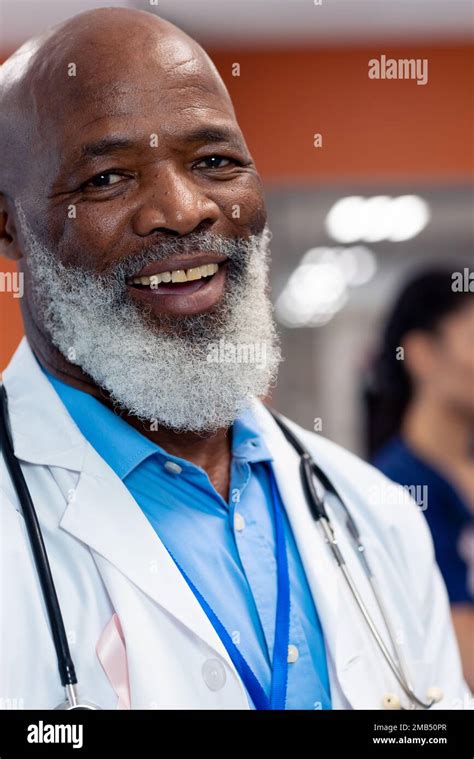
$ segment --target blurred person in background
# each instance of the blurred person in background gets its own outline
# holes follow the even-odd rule
[[[453,286],[454,270],[434,269],[420,272],[401,292],[387,320],[374,369],[369,397],[369,452],[373,463],[389,478],[420,494],[426,494],[419,503],[424,512],[431,530],[437,559],[446,584],[467,681],[474,688],[474,294],[467,288],[459,292]]]

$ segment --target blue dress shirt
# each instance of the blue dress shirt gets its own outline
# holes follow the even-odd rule
[[[58,380],[48,373],[48,377],[70,415],[88,441],[121,479],[166,547],[219,618],[260,682],[266,694],[270,696],[277,592],[274,520],[269,479],[272,459],[251,412],[246,412],[233,424],[231,443],[231,476],[228,502],[217,492],[203,469],[182,458],[171,455],[139,432],[97,399]],[[288,519],[284,513],[291,596],[290,615],[290,642],[293,661],[288,666],[287,709],[331,709],[330,690],[323,633]]]

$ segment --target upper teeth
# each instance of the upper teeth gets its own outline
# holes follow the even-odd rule
[[[162,282],[183,282],[197,280],[203,277],[211,276],[217,272],[219,265],[214,263],[191,268],[186,270],[182,269],[161,272],[150,276],[145,276],[135,277],[130,280],[133,284],[140,284],[155,287]]]

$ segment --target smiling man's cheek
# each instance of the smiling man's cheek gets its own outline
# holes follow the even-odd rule
[[[51,227],[57,240],[56,246],[60,259],[67,265],[81,266],[90,271],[105,272],[122,260],[131,258],[146,245],[159,244],[159,240],[173,235],[173,229],[142,225],[141,231],[148,234],[136,234],[142,219],[149,211],[160,214],[160,185],[158,177],[154,188],[140,187],[138,183],[115,198],[101,201],[89,199],[82,200],[53,209],[52,216],[56,223]],[[259,234],[265,226],[266,214],[263,200],[260,194],[260,183],[257,175],[246,175],[229,184],[220,183],[210,196],[211,201],[218,210],[218,217],[212,226],[216,231],[229,237],[247,237],[251,234]]]

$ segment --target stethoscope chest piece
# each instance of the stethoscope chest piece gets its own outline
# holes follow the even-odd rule
[[[70,711],[79,710],[100,710],[102,708],[92,702],[86,701],[81,701],[73,705],[68,701],[66,700],[56,707],[55,706],[55,710],[66,710]]]

